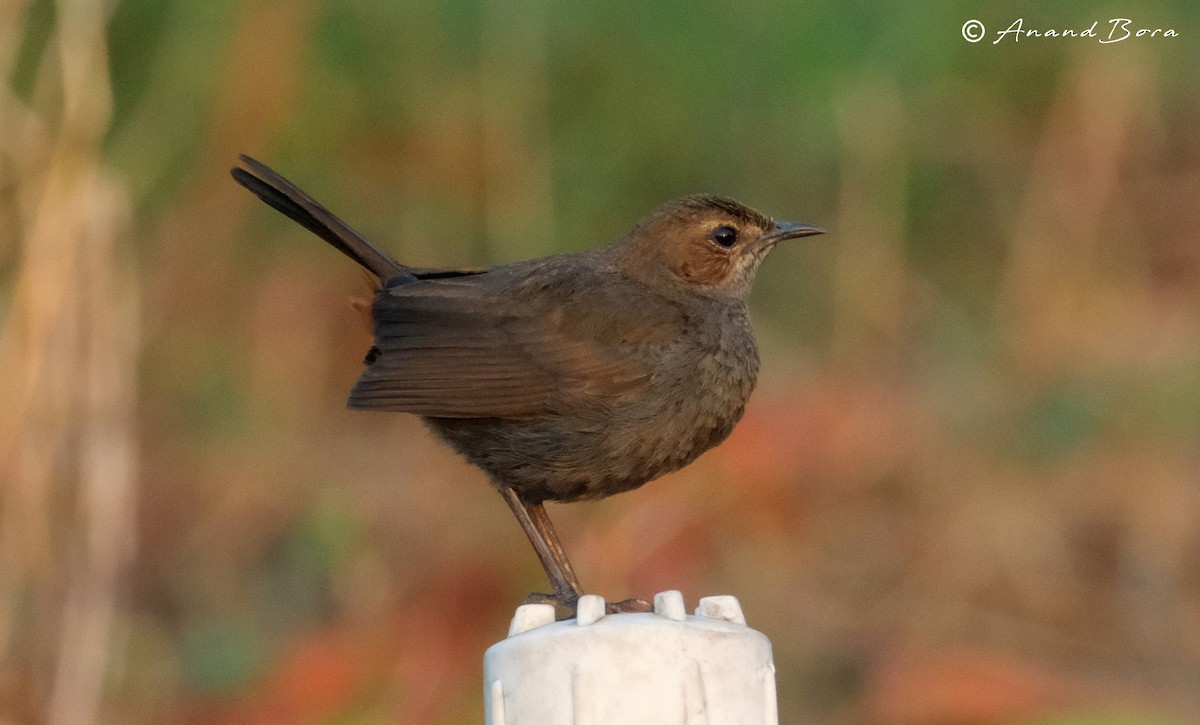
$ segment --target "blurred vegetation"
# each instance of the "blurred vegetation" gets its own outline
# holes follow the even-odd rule
[[[1200,95],[1200,31],[1191,1],[921,4],[767,0],[636,3],[452,0],[431,3],[372,0],[12,0],[0,5],[0,491],[0,720],[16,723],[481,722],[480,656],[542,573],[498,496],[409,417],[350,413],[342,405],[370,337],[346,301],[367,291],[354,266],[234,186],[226,173],[241,151],[270,162],[402,260],[418,265],[486,264],[606,243],[667,197],[702,191],[729,194],[777,216],[822,223],[832,235],[777,251],[764,267],[753,302],[765,364],[760,389],[734,438],[689,468],[628,496],[553,511],[587,587],[615,598],[679,587],[688,599],[730,591],[775,645],[782,723],[1166,725],[1200,720]],[[961,24],[976,17],[993,33],[1022,16],[1030,28],[1079,28],[1120,15],[1181,35],[1103,45],[1074,38],[965,43]]]

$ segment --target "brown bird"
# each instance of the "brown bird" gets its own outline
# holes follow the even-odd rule
[[[555,595],[530,595],[529,601],[551,601],[572,609],[583,592],[542,503],[597,499],[627,491],[687,464],[726,438],[742,415],[757,378],[759,357],[746,302],[760,262],[779,241],[824,233],[809,224],[776,221],[731,199],[714,196],[689,196],[663,204],[615,243],[590,251],[555,255],[481,270],[417,269],[395,262],[285,178],[252,158],[241,156],[245,168],[232,168],[233,179],[370,271],[381,282],[374,300],[375,342],[349,398],[349,407],[415,413],[466,459],[486,472],[518,519],[548,575]],[[615,612],[646,609],[641,599],[609,605]]]

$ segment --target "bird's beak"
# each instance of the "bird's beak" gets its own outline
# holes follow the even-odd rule
[[[826,229],[809,224],[800,222],[780,221],[775,223],[774,228],[764,236],[762,241],[772,244],[788,239],[817,235],[826,233]]]

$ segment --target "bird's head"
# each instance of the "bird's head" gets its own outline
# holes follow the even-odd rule
[[[768,252],[780,241],[824,233],[824,229],[808,224],[773,220],[768,216],[728,198],[716,196],[688,196],[666,203],[642,220],[621,243],[622,261],[628,273],[642,279],[661,280],[703,293],[731,295],[743,299],[748,295],[759,265]]]

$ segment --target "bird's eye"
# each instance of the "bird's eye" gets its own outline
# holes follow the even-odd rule
[[[733,247],[737,240],[737,230],[729,226],[724,225],[715,229],[712,233],[710,237],[714,242],[722,247],[727,248]]]

